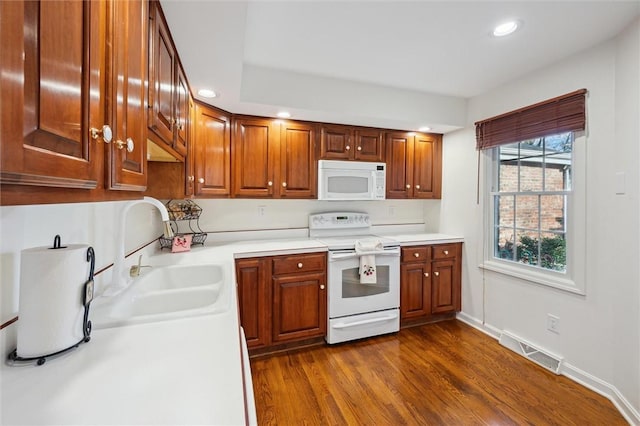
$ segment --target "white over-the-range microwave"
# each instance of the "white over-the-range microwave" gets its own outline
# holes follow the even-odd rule
[[[384,200],[386,191],[386,164],[377,162],[344,161],[328,160],[318,160],[318,200]]]

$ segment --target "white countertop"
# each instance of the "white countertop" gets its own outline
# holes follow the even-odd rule
[[[43,366],[1,366],[0,421],[4,424],[193,424],[242,425],[245,421],[237,299],[235,288],[235,267],[233,271],[232,299],[228,312],[165,321],[94,330],[90,342],[58,358],[48,360]],[[145,264],[156,266],[171,264],[194,264],[213,261],[233,263],[234,258],[327,251],[326,245],[311,238],[291,238],[220,243],[193,248],[190,252],[174,254],[154,248],[155,253],[145,259]],[[430,244],[462,241],[461,237],[438,234],[390,234],[384,236],[397,240],[401,245]],[[132,263],[138,256],[131,256],[128,260]]]

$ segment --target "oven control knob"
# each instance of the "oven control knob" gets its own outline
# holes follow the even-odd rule
[[[303,262],[302,264],[301,262],[297,264],[298,269],[301,269],[303,266]]]

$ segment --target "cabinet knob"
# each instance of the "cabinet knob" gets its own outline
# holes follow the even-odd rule
[[[439,272],[435,271],[437,272],[434,272],[434,274],[435,276],[439,276]]]
[[[320,289],[323,290],[325,289],[325,285],[320,285]]]
[[[287,187],[287,183],[285,182],[283,182],[282,185],[283,187]]]
[[[446,256],[447,254],[448,256],[449,252],[448,250],[444,250],[443,252]]]
[[[268,181],[267,185],[270,187],[274,184],[273,183],[272,181]]]
[[[425,277],[429,277],[429,273],[427,272],[425,272],[424,275]]]
[[[303,266],[303,262],[302,264],[301,262],[297,264],[298,269],[301,269]]]
[[[195,177],[192,175],[190,176],[188,176],[188,180],[189,182],[193,182],[195,181]]]
[[[420,185],[416,185],[415,187],[416,189],[420,189]]]
[[[345,149],[348,151],[351,149],[349,145],[346,145]]]
[[[101,129],[94,128],[90,128],[90,134],[91,138],[97,140],[101,135],[103,140],[106,143],[110,143],[112,140],[113,135],[110,126],[105,124],[106,125],[103,125]]]
[[[421,255],[417,252],[413,254],[415,255],[414,256],[417,258],[421,257],[419,256]]]
[[[361,151],[362,149],[361,145],[360,147],[359,145],[357,148],[358,151]]]
[[[203,184],[205,183],[205,179],[203,178],[199,178],[198,181],[199,183]]]
[[[118,149],[122,149],[127,148],[125,149],[129,152],[133,151],[135,146],[134,142],[132,138],[127,138],[126,141],[119,140],[116,140],[115,145],[116,145]]]
[[[410,189],[411,187],[410,183],[409,185],[408,183],[406,186],[407,189]]]

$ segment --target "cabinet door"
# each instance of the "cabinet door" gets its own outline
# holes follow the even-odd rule
[[[166,23],[157,2],[150,2],[152,7],[151,16],[150,45],[149,88],[149,107],[148,126],[160,140],[169,146],[173,146],[175,117],[174,116],[174,103],[175,71],[176,55]]]
[[[220,110],[198,103],[196,103],[196,122],[194,148],[194,176],[195,194],[201,196],[228,196],[230,192],[230,170],[231,166],[230,153],[230,131],[229,116]]]
[[[316,198],[317,190],[317,169],[315,156],[316,138],[316,126],[312,124],[288,122],[281,124],[280,141],[280,157],[279,178],[277,183],[280,197],[289,198]]]
[[[401,300],[400,304],[401,312],[401,319],[408,319],[426,316],[431,313],[431,287],[430,266],[430,262],[418,262],[414,263],[401,264]]]
[[[273,276],[273,290],[272,341],[281,342],[326,335],[327,318],[326,279],[326,273],[313,273],[309,274]]]
[[[183,156],[187,155],[188,132],[190,119],[189,110],[189,95],[190,93],[185,75],[181,68],[177,65],[177,69],[176,90],[175,94],[176,98],[176,131],[174,149]]]
[[[441,197],[441,175],[442,171],[441,164],[441,138],[436,135],[431,135],[417,134],[414,139],[413,184],[413,197],[430,199]]]
[[[440,260],[432,262],[432,300],[431,311],[433,314],[460,311],[460,273],[455,258],[448,260]]]
[[[385,135],[387,174],[386,186],[387,198],[394,198],[399,199],[406,198],[410,198],[412,193],[413,171],[413,151],[414,137],[405,132],[390,132]]]
[[[110,3],[112,20],[110,24],[112,37],[110,45],[111,71],[110,87],[111,105],[110,110],[114,141],[109,148],[109,189],[145,191],[146,187],[146,154],[147,148],[146,103],[146,90],[145,83],[147,75],[147,48],[148,2],[143,0],[131,0],[126,2],[115,0]]]
[[[270,344],[270,338],[269,327],[271,314],[267,275],[266,261],[263,259],[241,259],[236,261],[236,275],[238,287],[238,297],[240,321],[245,333],[248,347],[250,348],[261,347]]]
[[[279,161],[278,126],[273,124],[273,120],[256,118],[241,117],[234,120],[234,136],[232,140],[233,162],[232,168],[233,184],[233,195],[240,197],[274,197],[275,165]]]
[[[0,50],[0,120],[1,138],[0,157],[0,183],[69,188],[95,189],[102,180],[104,145],[90,137],[90,128],[99,128],[108,123],[105,119],[105,30],[106,8],[104,2],[52,1],[1,1],[0,7],[2,46]]]
[[[196,134],[195,133],[197,119],[196,114],[196,106],[193,98],[189,92],[188,96],[189,114],[187,140],[188,138],[187,152],[184,165],[185,177],[185,196],[190,196],[194,194],[195,188],[195,164],[194,159],[195,155],[195,151],[194,147]]]
[[[321,145],[320,159],[336,160],[348,160],[354,158],[354,151],[352,145],[353,132],[351,127],[347,126],[324,124],[321,129]]]
[[[355,134],[355,159],[361,161],[384,162],[383,137],[383,133],[377,129],[356,129]]]

